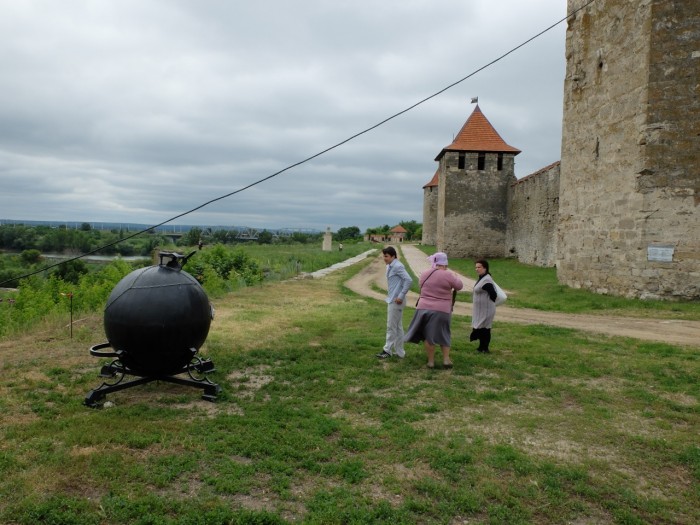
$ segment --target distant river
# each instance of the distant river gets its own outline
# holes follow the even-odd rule
[[[85,262],[107,263],[119,259],[126,261],[151,260],[149,256],[130,256],[108,255],[90,255],[82,258]],[[58,254],[46,253],[41,256],[47,259],[60,260],[66,260],[75,257],[74,255]]]

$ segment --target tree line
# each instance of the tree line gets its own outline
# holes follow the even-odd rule
[[[214,230],[210,228],[202,228],[196,227],[191,229],[178,240],[178,245],[191,246],[197,245],[201,241],[205,244],[234,244],[242,242],[238,232],[229,230]],[[322,241],[324,232],[312,233],[295,232],[289,235],[281,236],[267,230],[257,231],[255,241],[259,244],[287,244],[292,243],[305,244]],[[346,226],[338,229],[333,235],[333,240],[338,242],[359,241],[363,240],[363,234],[358,226]],[[407,230],[406,240],[416,240],[422,237],[422,223],[411,220],[398,223]],[[388,225],[383,225],[367,229],[364,234],[388,234],[393,227]]]
[[[149,256],[155,247],[170,242],[168,238],[151,231],[115,244],[119,240],[130,233],[121,229],[105,230],[93,229],[89,223],[83,223],[79,229],[70,229],[65,226],[54,227],[46,226],[28,226],[20,224],[0,225],[0,249],[4,250],[20,252],[33,249],[45,253],[74,254],[91,252],[100,248],[99,253],[104,255],[139,256]]]

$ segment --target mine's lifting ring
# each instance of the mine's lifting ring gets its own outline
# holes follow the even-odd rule
[[[92,346],[89,351],[92,356],[100,358],[119,357],[122,352],[118,350],[117,351],[105,352],[101,351],[102,349],[107,348],[111,348],[111,344],[108,342]]]

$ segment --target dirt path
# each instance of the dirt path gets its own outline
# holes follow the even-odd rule
[[[651,318],[640,318],[569,314],[501,306],[497,308],[496,321],[513,322],[525,324],[545,324],[610,335],[628,337],[688,346],[700,346],[700,321],[674,320],[659,320]],[[346,282],[346,287],[361,295],[384,301],[385,295],[373,289],[373,285],[386,291],[385,265],[380,252],[367,267]],[[403,262],[408,264],[417,276],[426,267],[425,254],[414,246],[405,245],[401,247],[403,254]],[[456,302],[454,315],[471,316],[471,303]],[[413,308],[417,300],[417,295],[410,291],[407,301],[409,307]],[[470,291],[474,281],[464,277],[466,290]]]

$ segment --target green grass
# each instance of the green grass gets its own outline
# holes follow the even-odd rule
[[[692,320],[700,320],[700,301],[671,301],[630,299],[609,295],[596,294],[582,289],[574,289],[561,284],[557,281],[556,268],[544,268],[522,264],[513,259],[489,259],[490,273],[499,285],[510,292],[507,306],[570,313],[601,313],[639,317],[659,317]],[[474,268],[474,260],[449,257],[449,268],[470,278],[477,278]],[[435,252],[435,247],[420,245],[420,249],[429,255]]]
[[[345,244],[342,253],[334,246],[332,251],[322,251],[318,243],[309,244],[269,245],[247,244],[237,246],[250,257],[259,262],[266,272],[281,274],[282,278],[286,278],[301,272],[312,272],[322,269],[371,249],[376,249],[377,245],[364,242],[350,242]]]
[[[217,316],[203,351],[218,367],[210,377],[224,388],[216,404],[199,400],[199,391],[165,383],[154,383],[107,395],[113,407],[95,411],[81,405],[86,392],[99,385],[99,360],[88,355],[88,347],[104,339],[100,316],[87,318],[70,340],[63,324],[47,324],[34,332],[0,341],[0,523],[49,524],[426,523],[558,524],[563,523],[699,523],[700,451],[697,439],[700,428],[700,349],[603,336],[554,327],[496,323],[490,356],[477,354],[468,340],[468,318],[454,317],[453,371],[425,370],[422,348],[408,344],[406,360],[379,361],[373,357],[384,342],[385,304],[356,296],[341,285],[357,267],[317,280],[291,281],[246,288],[215,301]]]

